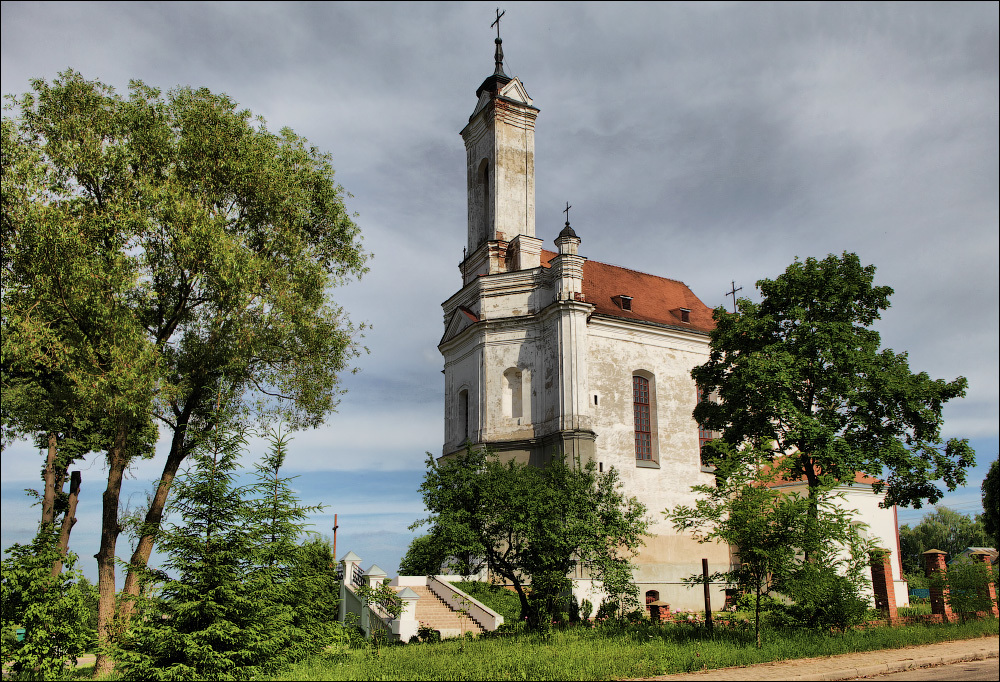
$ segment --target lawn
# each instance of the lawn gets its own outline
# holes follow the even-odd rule
[[[803,630],[765,631],[762,649],[753,646],[753,633],[743,628],[719,628],[711,635],[698,626],[642,624],[594,628],[574,627],[553,631],[550,636],[526,635],[387,647],[377,654],[367,649],[344,650],[312,658],[291,668],[276,680],[537,680],[570,679],[595,680],[642,677],[710,668],[749,665],[762,662],[892,648],[998,634],[998,620],[991,619],[964,624],[918,625],[895,628],[874,627],[841,634],[826,634]]]

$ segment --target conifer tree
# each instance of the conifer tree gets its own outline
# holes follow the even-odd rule
[[[272,571],[260,565],[262,532],[259,504],[248,493],[253,492],[236,485],[238,459],[247,441],[242,429],[223,422],[193,456],[193,464],[180,480],[172,507],[181,520],[161,534],[162,547],[168,557],[164,568],[176,578],[150,571],[147,577],[149,586],[162,579],[162,592],[157,600],[145,595],[139,599],[142,618],[134,619],[115,656],[124,677],[144,679],[248,679],[272,673],[282,665],[289,642],[291,610],[274,598],[274,589],[268,584]]]

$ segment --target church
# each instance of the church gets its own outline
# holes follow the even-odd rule
[[[707,558],[712,571],[728,569],[731,558],[728,546],[703,544],[675,531],[660,512],[680,504],[694,504],[693,485],[714,483],[713,471],[701,463],[700,446],[714,434],[701,431],[691,415],[700,396],[689,371],[708,360],[712,312],[683,282],[603,263],[586,258],[585,233],[578,234],[570,224],[568,204],[565,224],[557,234],[547,234],[556,248],[550,251],[535,229],[534,130],[539,111],[520,80],[504,73],[501,40],[496,38],[495,70],[476,90],[477,103],[461,135],[466,147],[468,208],[467,243],[460,266],[462,287],[443,304],[445,330],[438,347],[444,358],[445,398],[444,457],[463,450],[466,444],[487,445],[503,457],[540,465],[555,451],[579,461],[595,461],[600,471],[616,467],[625,491],[646,505],[652,524],[645,546],[634,560],[639,594],[683,609],[704,607],[702,590],[691,590],[681,580],[701,570],[701,558]],[[902,580],[893,510],[879,510],[869,484],[846,489],[861,497],[869,528],[894,551],[893,572]],[[722,607],[722,585],[713,592],[713,604]]]

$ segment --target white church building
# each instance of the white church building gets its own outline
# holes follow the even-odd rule
[[[557,251],[546,250],[535,228],[534,130],[538,112],[520,79],[504,74],[498,37],[495,72],[476,89],[477,103],[462,134],[466,149],[468,206],[467,246],[460,267],[463,286],[443,304],[445,330],[438,347],[444,357],[445,419],[443,457],[463,450],[467,440],[523,462],[541,464],[556,451],[581,461],[594,460],[601,471],[616,467],[627,495],[634,495],[648,507],[652,534],[635,560],[635,580],[642,595],[669,603],[672,608],[700,608],[704,604],[702,591],[688,588],[681,579],[700,571],[703,556],[713,570],[727,570],[731,559],[728,546],[699,544],[689,536],[677,533],[660,512],[695,500],[690,486],[714,483],[713,471],[700,462],[700,446],[713,434],[701,431],[691,415],[700,396],[689,371],[708,359],[712,312],[683,282],[591,260],[569,220],[558,234],[549,234]],[[864,515],[869,534],[894,553],[893,574],[902,579],[894,511],[881,509],[869,483],[846,489]],[[712,596],[716,608],[723,606],[721,585]],[[897,600],[905,604],[905,584],[896,586]]]

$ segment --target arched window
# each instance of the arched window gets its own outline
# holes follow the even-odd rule
[[[465,441],[470,440],[469,427],[469,395],[468,390],[464,389],[458,393],[458,428],[459,440],[464,443]]]
[[[523,417],[522,383],[522,372],[516,368],[510,368],[504,372],[503,379],[503,408],[505,416],[513,418],[519,418]]]
[[[650,590],[645,593],[645,602],[647,605],[659,600],[659,595],[658,591],[654,590]]]
[[[485,159],[481,163],[479,177],[481,184],[483,198],[482,203],[483,210],[482,215],[482,231],[481,229],[482,240],[488,240],[490,232],[490,219],[491,215],[490,202],[491,197],[490,184],[490,172],[489,161]]]
[[[651,410],[650,380],[640,375],[633,375],[633,399],[635,442],[636,461],[653,461]]]

